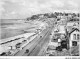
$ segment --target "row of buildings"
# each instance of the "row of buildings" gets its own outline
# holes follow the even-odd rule
[[[80,18],[79,20],[71,20],[71,21],[66,19],[62,19],[62,21],[61,19],[59,24],[58,22],[58,26],[59,32],[57,32],[63,35],[64,34],[66,38],[65,39],[67,43],[67,49],[69,49],[72,56],[73,55],[79,55],[79,47],[80,43],[79,45],[80,41],[80,31],[79,27],[80,29],[79,24],[80,20],[79,22]],[[75,50],[73,51],[73,49],[77,49]],[[72,52],[76,51],[75,53]]]
[[[54,35],[53,35],[53,38],[51,40],[55,41],[53,43],[56,43],[57,45],[56,45],[56,49],[57,51],[62,51],[63,49],[66,49],[69,52],[68,55],[73,55],[73,56],[79,55],[79,46],[80,46],[80,29],[79,29],[80,28],[79,26],[80,18],[75,17],[75,18],[72,18],[67,16],[66,18],[65,16],[59,16],[57,19],[60,19],[60,20],[57,20],[56,26],[55,26],[55,29],[54,29]],[[55,44],[53,44],[55,46]],[[56,43],[56,42],[58,42]],[[51,42],[50,42],[51,43]],[[58,43],[58,44],[57,43]],[[65,53],[66,54],[66,53]],[[64,54],[63,55],[64,55]]]

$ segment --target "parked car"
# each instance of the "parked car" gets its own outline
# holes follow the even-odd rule
[[[52,33],[49,34],[52,35]]]
[[[42,38],[42,36],[39,37]]]
[[[7,53],[6,52],[2,52],[4,53],[0,54],[0,56],[7,56]]]
[[[16,46],[16,48],[20,48],[20,47],[22,43],[17,43]]]
[[[29,53],[29,49],[26,49],[25,53]]]
[[[26,40],[21,41],[24,42],[28,40]]]

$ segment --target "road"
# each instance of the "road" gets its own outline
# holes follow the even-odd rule
[[[34,39],[34,40],[24,47],[22,50],[15,54],[15,56],[37,56],[40,51],[45,44],[45,42],[49,41],[49,36],[52,30],[52,26],[51,28],[48,28],[44,30],[35,38]],[[29,49],[29,53],[25,53],[26,49]],[[41,38],[41,36],[42,36],[42,37]]]

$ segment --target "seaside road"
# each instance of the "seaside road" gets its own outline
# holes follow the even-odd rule
[[[34,39],[33,41],[32,41],[22,49],[22,50],[15,54],[15,56],[37,56],[42,47],[45,43],[48,39],[49,40],[48,38],[52,30],[52,26],[51,28],[48,28],[44,30],[35,38]],[[26,49],[30,50],[29,51],[29,53],[25,53]]]

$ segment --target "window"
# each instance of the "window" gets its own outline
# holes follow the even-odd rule
[[[79,36],[80,36],[78,33],[77,35],[77,40],[79,40]]]
[[[74,40],[76,40],[76,34],[74,34],[73,37]]]
[[[77,42],[76,41],[72,41],[72,46],[77,46]]]

